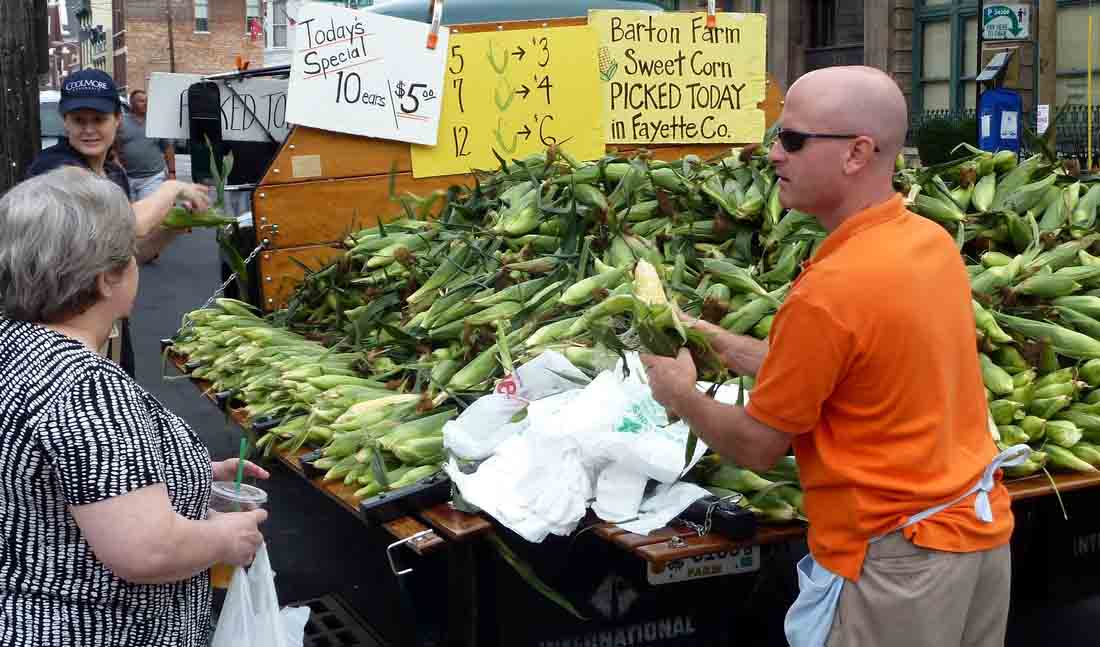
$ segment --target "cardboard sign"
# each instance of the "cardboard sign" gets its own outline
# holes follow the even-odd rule
[[[302,5],[296,20],[295,42],[288,99],[287,119],[292,123],[338,132],[432,145],[436,143],[443,92],[443,79],[449,32],[445,27],[440,30],[436,50],[425,47],[430,27],[426,24],[378,14],[335,7],[320,3]]]
[[[229,141],[269,142],[268,132],[278,142],[285,140],[290,128],[286,118],[287,80],[254,78],[237,81],[217,81],[220,90],[223,140]],[[162,73],[152,73],[148,88],[149,106],[146,123],[146,135],[152,138],[186,140],[190,134],[188,102],[188,90],[192,84],[202,82],[202,75]]]
[[[522,158],[556,144],[578,159],[597,159],[604,151],[598,114],[598,78],[591,72],[595,64],[595,42],[592,33],[585,25],[544,29],[452,34],[448,55],[445,98],[438,145],[432,147],[412,146],[413,173],[416,178],[465,173],[473,169],[491,169],[500,166],[494,151],[505,160]]]
[[[718,13],[716,29],[706,28],[706,13],[618,11],[589,11],[589,25],[598,34],[598,72],[602,90],[605,142],[610,143],[759,143],[765,131],[765,112],[757,107],[766,95],[766,17],[762,14]]]

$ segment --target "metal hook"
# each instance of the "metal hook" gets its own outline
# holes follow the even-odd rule
[[[387,550],[387,556],[391,569],[396,576],[400,576],[413,572],[412,568],[403,569],[399,571],[395,561],[393,551],[394,549],[406,544],[419,542],[421,539],[434,532],[429,528],[408,537],[397,541],[388,545]]]
[[[438,42],[438,37],[440,29],[444,0],[432,0],[431,7],[432,21],[426,44],[427,49],[435,50]]]

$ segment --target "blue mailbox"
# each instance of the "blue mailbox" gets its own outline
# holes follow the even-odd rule
[[[1002,88],[986,89],[979,97],[978,118],[979,134],[978,147],[987,151],[1009,150],[1018,153],[1020,148],[1022,109],[1022,101],[1018,92]]]

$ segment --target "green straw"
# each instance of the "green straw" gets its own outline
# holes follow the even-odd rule
[[[236,473],[235,484],[235,491],[238,497],[237,508],[240,509],[239,499],[240,495],[241,484],[243,477],[244,466],[249,447],[248,446],[248,438],[242,436],[240,443],[240,447],[239,460]]]

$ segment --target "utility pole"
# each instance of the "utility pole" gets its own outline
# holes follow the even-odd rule
[[[40,148],[40,135],[38,74],[49,72],[46,58],[47,36],[47,9],[45,0],[30,0],[23,2],[4,1],[0,1],[0,105],[0,195],[20,181],[25,170]]]
[[[1057,91],[1057,2],[1053,0],[1040,0],[1038,10],[1038,26],[1039,70],[1038,105],[1046,104],[1052,121],[1057,108],[1056,92]]]
[[[174,30],[173,13],[172,0],[165,0],[166,4],[167,23],[168,33],[168,41],[170,61],[170,72],[176,72],[176,63],[174,41]]]

